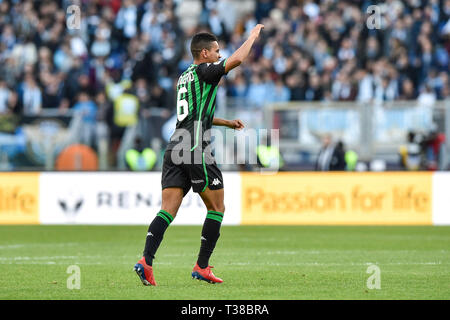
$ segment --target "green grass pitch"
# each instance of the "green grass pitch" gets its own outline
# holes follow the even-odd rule
[[[147,230],[147,226],[0,226],[0,299],[103,299],[196,300],[234,300],[387,299],[450,299],[450,227],[430,227],[334,226],[223,226],[218,244],[211,260],[216,275],[224,279],[224,283],[214,285],[191,279],[191,273],[199,248],[201,226],[171,226],[167,231],[154,263],[157,287],[144,287],[132,269],[141,255]],[[70,265],[78,265],[80,272],[80,289],[68,289],[68,280],[71,274],[66,272]],[[377,275],[368,267],[374,263],[378,268],[380,289],[368,287],[368,279]]]

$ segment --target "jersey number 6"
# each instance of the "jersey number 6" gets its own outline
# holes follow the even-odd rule
[[[177,104],[177,118],[179,122],[183,121],[188,115],[189,110],[188,103],[186,100],[187,99],[181,99],[181,95],[184,93],[187,93],[187,91],[186,87],[180,87],[178,91]]]

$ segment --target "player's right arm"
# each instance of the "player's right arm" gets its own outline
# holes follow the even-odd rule
[[[265,26],[261,24],[257,24],[252,30],[248,38],[226,61],[225,68],[225,73],[227,73],[241,64],[249,54],[252,47],[255,41],[258,37],[262,28]]]

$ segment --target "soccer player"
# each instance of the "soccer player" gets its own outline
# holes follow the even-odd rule
[[[180,77],[177,84],[177,121],[176,128],[165,151],[162,172],[162,200],[161,209],[149,226],[142,258],[136,264],[134,269],[144,285],[157,285],[153,273],[153,260],[167,228],[175,217],[184,197],[192,187],[193,191],[199,193],[207,209],[207,214],[202,228],[200,249],[197,261],[192,272],[192,277],[212,283],[222,283],[223,281],[212,273],[209,260],[220,234],[220,229],[225,209],[224,200],[223,180],[221,172],[216,164],[210,149],[210,138],[206,132],[214,125],[241,130],[244,126],[241,120],[227,120],[214,117],[216,94],[220,78],[241,64],[248,55],[263,26],[259,24],[252,29],[247,40],[227,59],[221,60],[220,49],[217,39],[214,35],[207,33],[198,33],[192,39],[190,48],[194,61]]]

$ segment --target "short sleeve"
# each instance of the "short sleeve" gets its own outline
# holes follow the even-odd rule
[[[215,63],[204,63],[199,65],[197,69],[197,74],[206,82],[212,84],[217,84],[220,80],[222,76],[226,74],[225,69],[226,59],[222,60]]]

